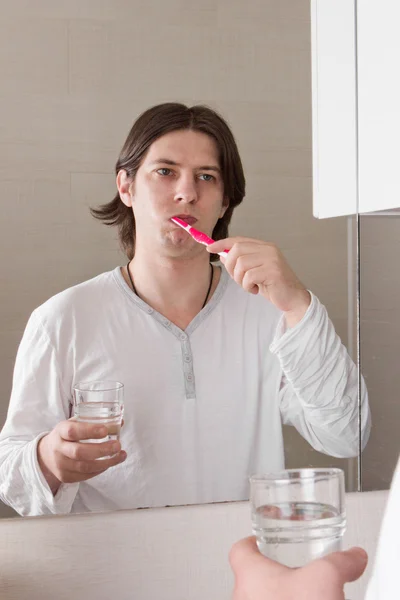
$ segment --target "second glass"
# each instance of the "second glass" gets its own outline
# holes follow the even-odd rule
[[[101,439],[92,439],[82,440],[82,442],[97,443],[119,439],[122,422],[124,402],[123,398],[124,394],[124,384],[114,381],[96,381],[92,382],[79,383],[74,387],[74,416],[77,421],[107,426],[108,433],[106,437]]]
[[[344,500],[344,474],[341,469],[331,468],[287,470],[276,474],[256,475],[250,478],[251,489],[250,498],[251,503],[253,532],[257,538],[257,544],[261,553],[270,558],[291,567],[300,567],[317,558],[341,549],[341,542],[346,523]]]

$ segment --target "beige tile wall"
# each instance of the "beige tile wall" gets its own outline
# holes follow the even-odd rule
[[[165,3],[160,0],[16,0],[1,3],[0,46],[0,187],[2,212],[0,242],[1,257],[0,370],[0,424],[6,416],[14,358],[28,315],[39,304],[58,291],[123,262],[113,232],[91,219],[87,206],[107,201],[114,195],[113,165],[131,124],[141,111],[158,102],[175,100],[190,103],[207,103],[226,115],[237,138],[246,170],[249,191],[235,218],[232,232],[276,241],[302,279],[324,301],[344,341],[347,336],[347,244],[345,219],[318,221],[312,218],[311,179],[311,109],[309,0],[174,0]],[[315,464],[340,463],[309,450],[294,430],[287,432],[288,463]]]
[[[400,351],[400,271],[398,267],[400,258],[400,216],[363,216],[361,222],[361,367],[368,386],[373,423],[371,438],[363,454],[363,486],[365,490],[385,489],[389,487],[400,452],[400,402],[399,393]]]

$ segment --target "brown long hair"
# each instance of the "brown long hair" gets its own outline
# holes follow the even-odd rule
[[[140,115],[133,125],[123,146],[115,167],[116,175],[121,169],[126,171],[129,177],[134,178],[146,153],[153,142],[162,136],[172,131],[189,129],[207,134],[215,140],[218,148],[224,188],[224,196],[228,201],[228,207],[223,217],[219,219],[212,234],[215,240],[223,239],[228,236],[228,227],[235,207],[241,203],[245,194],[245,179],[242,165],[237,146],[231,130],[224,119],[217,113],[208,107],[200,105],[190,107],[177,103],[164,103],[150,108]],[[128,258],[133,259],[135,244],[135,221],[132,209],[124,204],[117,193],[113,200],[97,208],[90,208],[92,216],[111,226],[117,226],[121,245]],[[211,260],[217,260],[219,255],[211,255]]]

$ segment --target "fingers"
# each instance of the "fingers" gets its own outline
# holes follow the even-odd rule
[[[242,279],[241,284],[243,288],[250,293],[257,294],[259,290],[259,285],[265,285],[265,277],[266,279],[265,267],[259,266],[250,269],[245,272]]]
[[[225,260],[225,264],[230,265],[233,267],[235,266],[238,260],[243,260],[249,255],[253,255],[258,257],[263,256],[264,260],[266,256],[269,257],[269,256],[273,257],[274,250],[271,244],[255,242],[236,242],[229,252]],[[258,259],[258,264],[262,264],[261,263]]]
[[[251,270],[253,276],[255,273],[254,269],[262,269],[265,258],[260,252],[258,252],[254,244],[249,248],[240,247],[235,246],[224,260],[223,263],[226,269],[230,275],[238,285],[242,286],[249,291],[254,287],[254,284],[246,287],[243,284],[244,279]],[[261,272],[257,271],[258,277],[262,276]],[[246,254],[245,250],[249,250]]]
[[[346,551],[333,553],[316,562],[316,564],[324,562],[334,568],[340,580],[340,585],[357,580],[363,573],[368,563],[368,554],[361,548],[356,547]]]
[[[61,440],[59,451],[65,456],[76,461],[90,461],[115,454],[121,451],[121,445],[118,440],[101,443],[83,443]]]
[[[222,261],[226,269],[235,282],[249,292],[255,294],[259,292],[259,285],[263,284],[266,279],[274,280],[280,277],[284,266],[280,252],[274,244],[253,240],[234,238],[228,238],[228,240],[222,240],[221,247],[229,241],[230,250],[227,256]],[[207,247],[211,251],[215,246],[214,244]]]
[[[111,457],[102,460],[82,461],[74,461],[73,469],[77,472],[86,475],[98,474],[106,470],[123,462],[126,458],[126,452],[122,451]]]
[[[121,450],[120,440],[111,440],[104,442],[85,443],[78,440],[91,440],[105,438],[109,431],[107,426],[97,424],[80,422],[71,419],[60,423],[48,434],[40,440],[37,451],[39,464],[52,490],[58,490],[59,482],[66,483],[80,482],[91,478],[124,461],[127,456],[126,452]],[[55,487],[54,479],[58,483]]]
[[[237,258],[233,255],[225,259],[225,266],[228,271],[234,279],[238,285],[242,285],[242,282],[244,277],[248,271],[261,266],[262,264],[262,260],[259,254],[253,253],[251,254],[242,255]]]
[[[264,278],[262,275],[264,270],[260,265],[254,265],[252,258],[258,258],[252,256],[244,258],[242,257],[237,261],[232,274],[233,280],[247,291],[251,291],[257,284],[262,282]]]
[[[96,425],[98,424],[80,422],[70,418],[68,421],[63,421],[57,426],[60,437],[64,440],[75,442],[86,439],[103,439],[108,433],[108,428],[104,425]]]
[[[235,238],[226,238],[222,240],[219,240],[210,245],[206,247],[207,251],[211,253],[216,253],[221,252],[225,250],[231,250],[231,249],[235,242]]]
[[[207,246],[207,250],[211,253],[217,253],[226,250],[232,250],[233,246],[239,244],[243,245],[245,244],[254,246],[254,244],[267,245],[274,245],[261,240],[240,236],[231,237],[219,240]]]
[[[271,573],[277,574],[289,570],[286,566],[280,564],[264,556],[259,552],[256,541],[256,539],[254,536],[245,538],[234,544],[229,555],[229,561],[234,574],[239,570],[253,568],[261,563],[263,570],[271,569]]]
[[[99,443],[85,443],[80,440],[102,439],[109,433],[108,426],[81,422],[71,419],[58,424],[58,439],[55,450],[55,463],[57,471],[56,476],[61,481],[65,482],[81,481],[103,472],[109,468],[123,462],[126,458],[126,452],[121,451],[121,445],[119,440],[111,440]]]
[[[59,459],[59,464],[56,475],[59,480],[63,483],[72,483],[84,481],[102,473],[108,469],[124,462],[127,456],[125,451],[121,451],[109,459],[86,461],[76,461],[60,454]]]

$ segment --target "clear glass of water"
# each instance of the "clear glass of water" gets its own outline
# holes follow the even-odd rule
[[[344,473],[340,468],[307,468],[298,470],[290,469],[274,474],[256,475],[250,478],[251,491],[250,496],[253,534],[256,535],[258,548],[263,555],[291,567],[300,567],[317,558],[341,549],[341,540],[346,527]]]
[[[81,440],[82,442],[93,443],[99,443],[119,439],[123,416],[124,404],[124,385],[116,381],[94,381],[90,382],[79,383],[73,388],[74,394],[74,416],[77,421],[102,425],[106,425],[108,432],[105,438],[99,439],[91,439]]]

